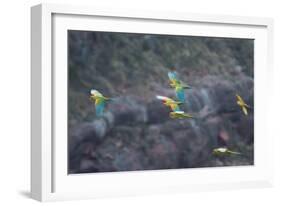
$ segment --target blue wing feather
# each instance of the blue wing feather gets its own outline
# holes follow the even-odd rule
[[[105,102],[103,101],[101,102],[99,102],[99,103],[95,105],[96,114],[97,116],[101,116],[103,113],[105,105]]]
[[[179,101],[183,103],[185,102],[185,94],[183,88],[180,88],[176,89],[176,96]]]

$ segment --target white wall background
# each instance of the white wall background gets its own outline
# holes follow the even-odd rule
[[[0,11],[0,22],[1,27],[0,38],[0,94],[1,98],[0,105],[0,198],[1,205],[38,205],[39,203],[29,198],[30,149],[30,36],[30,6],[47,1],[25,0],[7,0],[1,2]],[[230,1],[222,0],[143,0],[78,0],[51,0],[47,2],[58,3],[66,3],[98,6],[98,5],[114,7],[136,8],[142,10],[176,11],[197,13],[214,14],[221,14],[245,16],[261,16],[274,18],[275,22],[274,40],[275,76],[274,83],[276,88],[274,99],[275,108],[272,109],[272,129],[275,135],[275,177],[276,187],[269,189],[251,189],[235,191],[220,191],[170,195],[164,195],[88,200],[68,202],[46,203],[48,205],[52,204],[59,205],[113,205],[117,206],[136,205],[222,205],[232,206],[261,204],[260,205],[281,205],[281,140],[281,133],[279,130],[281,111],[281,90],[281,64],[278,57],[281,53],[281,14],[280,10],[281,6],[278,1],[270,0],[250,1],[252,0],[234,0]]]

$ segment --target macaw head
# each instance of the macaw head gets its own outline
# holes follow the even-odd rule
[[[95,96],[95,92],[92,90],[94,89],[90,90],[90,95],[89,99],[93,102],[95,102],[95,98],[96,100]]]
[[[96,90],[92,89],[91,88],[90,93],[92,96],[95,96],[96,92]]]
[[[94,89],[91,89],[90,93],[92,97],[102,97],[102,94],[98,91]]]

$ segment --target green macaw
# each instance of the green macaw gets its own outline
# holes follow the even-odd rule
[[[98,117],[102,115],[104,111],[105,103],[105,102],[110,100],[110,98],[103,96],[101,93],[94,89],[93,88],[90,92],[90,100],[95,103],[95,108],[96,114]]]
[[[217,156],[218,156],[233,155],[231,154],[236,155],[241,155],[241,153],[235,152],[228,149],[224,147],[219,147],[221,148],[217,148],[213,149],[213,154]]]
[[[158,96],[160,95],[156,96],[157,99],[162,100],[163,104],[169,107],[173,111],[169,113],[171,114],[169,114],[171,118],[191,118],[193,117],[189,114],[185,113],[185,112],[180,110],[179,105],[183,103],[182,102],[176,101],[170,98],[163,96]]]
[[[248,114],[247,108],[250,108],[250,106],[246,104],[242,98],[237,93],[236,95],[237,99],[237,103],[241,108],[245,115],[249,115]]]
[[[185,96],[184,89],[190,89],[191,87],[189,85],[182,83],[179,79],[176,71],[170,71],[169,73],[168,71],[168,75],[170,82],[170,86],[175,89],[177,99],[182,102],[185,102]]]

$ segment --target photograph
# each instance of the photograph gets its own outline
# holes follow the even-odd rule
[[[112,172],[204,168],[254,166],[254,39],[160,34],[114,32],[102,31],[67,30],[67,77],[68,87],[67,96],[68,174]]]

